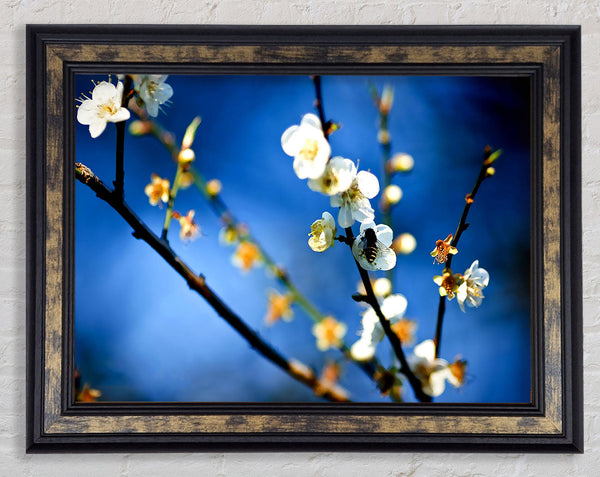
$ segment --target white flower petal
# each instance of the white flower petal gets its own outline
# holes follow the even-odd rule
[[[98,119],[97,108],[95,103],[91,100],[86,100],[82,102],[77,110],[77,119],[81,124],[88,125],[97,120]]]
[[[371,173],[367,171],[361,171],[356,174],[356,179],[358,183],[359,190],[369,199],[373,198],[378,194],[380,189],[379,182],[376,176]]]
[[[106,103],[114,101],[116,99],[120,99],[120,95],[117,89],[113,84],[103,81],[98,83],[92,92],[92,100],[97,103]],[[121,92],[123,87],[121,82]]]
[[[282,135],[281,140],[281,144],[284,151],[287,155],[291,156],[295,156],[297,152],[301,149],[302,145],[304,142],[304,137],[300,137],[300,135],[296,133],[299,129],[299,125],[295,125],[286,129]]]
[[[381,310],[385,317],[392,322],[399,321],[406,311],[407,307],[407,299],[401,294],[394,294],[385,298],[381,306]]]
[[[424,341],[415,347],[413,351],[415,356],[426,359],[429,361],[433,361],[435,358],[435,346],[433,340],[429,339]]]
[[[106,121],[95,121],[89,125],[89,131],[92,138],[96,138],[97,137],[105,130],[107,123]]]
[[[384,224],[380,224],[375,227],[375,229],[378,240],[388,247],[390,246],[393,240],[393,231],[388,225]]]
[[[428,394],[433,397],[438,397],[444,392],[445,388],[445,382],[448,376],[449,371],[447,367],[438,371],[434,371],[430,376],[429,381],[429,386],[424,386],[424,391]]]
[[[350,208],[345,206],[341,206],[338,215],[338,222],[341,228],[346,228],[352,226],[354,220],[352,216],[352,212]]]
[[[353,358],[358,361],[367,361],[373,358],[376,348],[368,341],[360,339],[351,346],[350,352]]]
[[[341,194],[336,194],[338,195],[331,196],[330,199],[330,205],[333,207],[339,207],[342,205],[342,201]]]
[[[319,117],[312,113],[309,113],[304,115],[301,121],[301,126],[307,126],[312,127],[322,132],[322,126]]]
[[[118,109],[116,113],[106,118],[108,120],[106,121],[115,122],[119,122],[127,120],[130,118],[130,113],[128,109],[122,107]]]

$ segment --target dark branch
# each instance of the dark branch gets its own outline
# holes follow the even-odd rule
[[[383,315],[378,301],[373,291],[367,271],[362,268],[359,263],[355,260],[356,265],[359,271],[366,293],[365,301],[373,308],[386,335],[391,344],[395,354],[400,362],[400,370],[408,379],[417,399],[422,402],[431,402],[431,397],[423,392],[421,382],[414,374],[410,368],[403,351],[401,341],[391,328],[390,321]],[[352,229],[349,227],[345,229],[348,244],[352,243],[354,238]]]
[[[121,121],[116,124],[116,131],[117,135],[116,142],[116,167],[114,184],[115,188],[114,192],[118,198],[123,199],[124,195],[124,142],[126,121]],[[124,107],[127,105],[129,98],[129,92],[131,88],[131,76],[127,75],[125,78],[121,106]]]
[[[231,310],[207,285],[204,276],[195,274],[171,248],[168,243],[156,236],[140,218],[133,212],[131,208],[112,191],[87,167],[78,163],[75,168],[77,179],[92,189],[98,197],[108,203],[134,230],[133,235],[137,238],[145,241],[185,280],[190,288],[200,294],[225,321],[231,326],[259,353],[295,379],[315,390],[323,388],[320,381],[308,367],[287,359],[267,343],[255,332],[246,325],[244,321]],[[347,401],[346,397],[327,390],[322,396],[332,401]]]
[[[481,184],[488,176],[487,171],[490,165],[486,162],[491,155],[493,150],[487,145],[484,151],[484,157],[482,165],[475,183],[471,191],[465,198],[465,205],[451,244],[452,246],[456,247],[463,232],[468,228],[469,224],[466,222],[469,211]],[[442,328],[445,311],[446,296],[441,296],[439,302],[436,329],[436,333],[434,338],[435,350],[435,357],[438,358],[441,344]],[[453,255],[449,255],[445,265],[444,271],[450,271]]]

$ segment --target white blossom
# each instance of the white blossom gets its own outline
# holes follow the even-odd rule
[[[341,193],[331,196],[330,200],[331,206],[340,208],[338,216],[338,222],[341,227],[346,228],[352,226],[355,220],[364,223],[374,221],[374,211],[370,204],[369,200],[377,195],[380,189],[378,179],[372,173],[365,171],[360,171],[355,175],[349,188]]]
[[[143,102],[149,115],[153,117],[157,117],[159,110],[159,106],[163,104],[170,99],[173,94],[173,90],[171,86],[165,82],[168,76],[169,75],[134,75],[134,88]]]
[[[311,226],[311,231],[308,243],[311,249],[317,252],[322,252],[334,245],[335,241],[336,227],[334,217],[328,212],[324,212],[321,219],[316,220]]]
[[[433,341],[429,339],[422,342],[414,348],[414,355],[408,358],[408,362],[411,369],[415,375],[421,382],[423,391],[430,396],[435,397],[439,396],[445,391],[445,383],[447,379],[454,379],[446,360],[435,358],[435,345]]]
[[[327,163],[324,173],[319,177],[315,179],[309,179],[308,184],[309,188],[315,191],[331,196],[346,191],[351,185],[353,180],[356,175],[356,167],[351,160],[338,156],[336,156]]]
[[[385,332],[374,309],[371,307],[365,311],[361,320],[362,328],[361,338],[351,346],[351,353],[353,358],[360,361],[365,361],[370,359],[374,356],[377,344],[384,338]],[[391,325],[400,321],[406,312],[407,304],[406,298],[400,294],[394,294],[385,298],[380,307],[382,313],[389,321]]]
[[[102,81],[96,85],[92,93],[92,99],[87,98],[81,102],[78,108],[77,115],[77,119],[81,124],[89,126],[89,131],[92,138],[96,138],[105,130],[107,122],[119,122],[124,121],[130,118],[130,112],[126,108],[121,106],[123,90],[124,88],[123,83],[119,82],[116,86],[106,81]]]
[[[482,294],[482,290],[489,285],[489,274],[484,268],[479,268],[479,263],[476,259],[469,268],[465,272],[462,279],[462,283],[460,284],[456,293],[458,303],[462,311],[465,312],[464,304],[466,303],[468,307],[479,307],[481,304],[484,297]]]
[[[284,151],[287,155],[294,157],[293,168],[297,176],[301,179],[316,179],[323,175],[331,152],[330,146],[323,133],[320,120],[316,115],[308,113],[304,116],[300,124],[292,126],[285,130],[281,138],[281,144]]]

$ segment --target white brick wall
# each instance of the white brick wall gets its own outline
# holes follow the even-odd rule
[[[122,476],[282,476],[442,476],[541,475],[545,476],[598,475],[600,460],[600,356],[600,249],[597,245],[600,231],[600,88],[600,2],[593,0],[560,1],[556,0],[405,0],[272,0],[95,0],[2,0],[0,13],[0,159],[0,476]],[[583,197],[585,420],[585,455],[415,454],[331,453],[270,454],[24,455],[25,347],[25,116],[25,23],[137,23],[286,24],[524,24],[583,24]]]

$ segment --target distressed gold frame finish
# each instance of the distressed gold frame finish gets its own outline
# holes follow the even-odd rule
[[[28,27],[28,94],[36,94],[38,106],[29,103],[29,260],[28,264],[29,318],[29,362],[28,447],[30,451],[73,449],[272,449],[293,448],[464,450],[526,450],[581,451],[581,352],[573,345],[581,341],[580,286],[579,176],[578,121],[579,29],[574,27],[500,28],[467,27],[455,28],[239,28],[228,27],[180,28],[126,28],[38,27]],[[117,73],[128,67],[196,68],[205,71],[241,72],[251,68],[264,71],[300,69],[313,71],[420,71],[429,74],[480,73],[529,75],[532,79],[532,178],[532,336],[532,402],[528,405],[390,405],[245,406],[175,405],[75,405],[69,385],[72,381],[71,360],[72,264],[67,252],[72,245],[72,203],[73,151],[69,128],[73,128],[73,112],[69,110],[73,72],[84,65]]]

